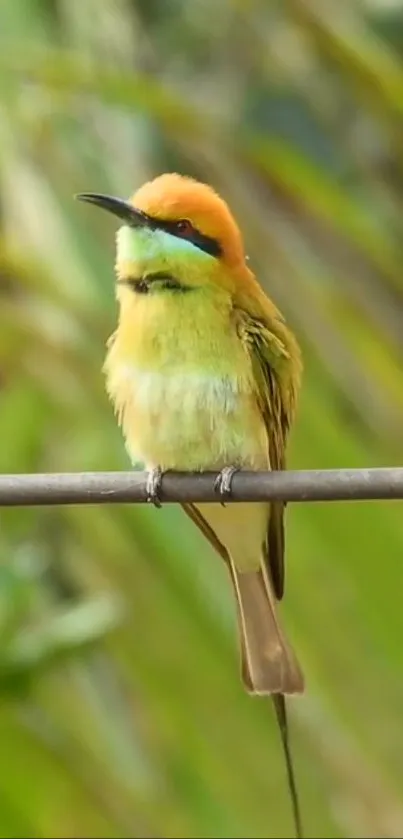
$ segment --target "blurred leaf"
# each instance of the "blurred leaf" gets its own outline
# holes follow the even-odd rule
[[[301,405],[288,463],[298,468],[386,465],[401,462],[403,390],[402,175],[401,116],[403,17],[397,5],[393,13],[393,49],[386,36],[392,17],[387,5],[351,2],[204,0],[143,3],[135,0],[16,0],[0,9],[0,469],[9,472],[127,468],[126,453],[105,393],[101,369],[106,340],[115,327],[113,230],[109,218],[85,215],[72,196],[83,188],[129,195],[142,180],[173,167],[212,183],[227,198],[242,228],[252,269],[287,317],[304,347],[305,373]],[[125,506],[1,511],[0,620],[0,836],[61,836],[290,836],[291,817],[279,740],[269,703],[245,696],[238,673],[234,609],[225,569],[179,509],[154,510]],[[282,616],[306,670],[307,695],[289,704],[306,836],[400,836],[403,828],[402,635],[400,584],[403,526],[400,504],[290,505],[287,514],[287,591]]]

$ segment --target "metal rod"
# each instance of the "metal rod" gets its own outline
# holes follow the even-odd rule
[[[265,472],[239,472],[234,475],[232,486],[233,492],[228,502],[278,500],[299,502],[398,499],[403,500],[403,467],[389,468]],[[0,476],[0,506],[25,506],[77,504],[122,503],[143,503],[147,500],[146,491],[146,472],[117,472],[46,474],[6,474]],[[216,473],[181,473],[167,472],[162,479],[161,501],[165,503],[204,502],[219,500],[213,486]]]

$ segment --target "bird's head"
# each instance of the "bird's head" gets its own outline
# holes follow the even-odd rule
[[[164,174],[140,187],[129,201],[105,195],[93,193],[81,193],[77,198],[92,203],[116,215],[124,224],[118,229],[116,266],[118,282],[139,293],[153,293],[163,291],[183,291],[228,285],[228,291],[235,275],[245,264],[242,238],[239,229],[226,204],[211,187],[179,174]]]

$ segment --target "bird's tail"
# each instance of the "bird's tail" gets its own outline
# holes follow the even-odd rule
[[[293,652],[284,637],[278,624],[274,594],[264,568],[249,572],[239,572],[231,561],[230,569],[236,595],[240,633],[242,660],[242,677],[247,690],[254,694],[271,694],[279,727],[287,772],[288,787],[291,799],[296,838],[302,839],[302,826],[298,795],[289,740],[285,698],[284,694],[302,693],[304,686],[303,675]]]
[[[242,662],[242,677],[248,692],[256,694],[271,694],[275,693],[290,694],[303,692],[304,686],[303,676],[294,654],[283,635],[277,619],[275,597],[264,567],[257,570],[240,572],[231,561],[231,574],[237,600]]]

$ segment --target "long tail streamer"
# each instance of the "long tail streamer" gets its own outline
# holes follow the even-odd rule
[[[301,814],[295,775],[289,740],[289,731],[286,708],[285,698],[283,694],[274,694],[272,697],[280,732],[286,766],[288,785],[292,806],[296,839],[303,839],[303,834]]]

